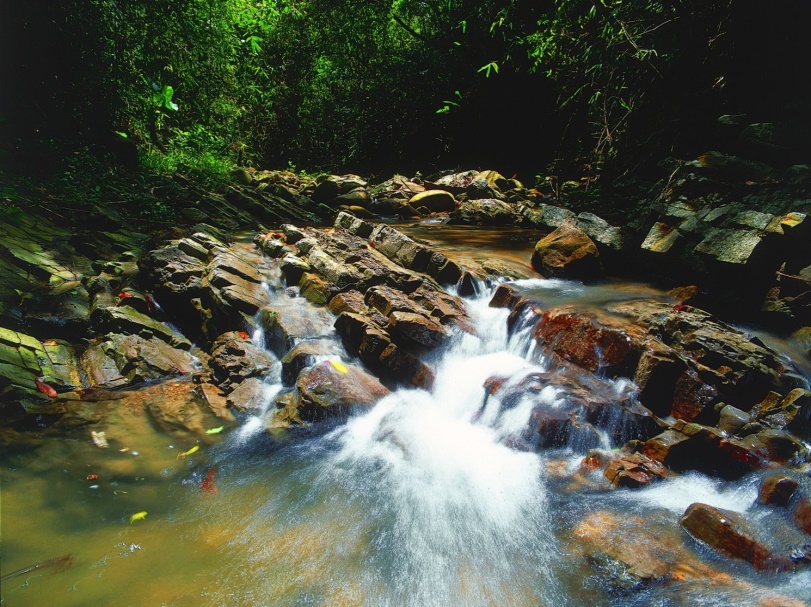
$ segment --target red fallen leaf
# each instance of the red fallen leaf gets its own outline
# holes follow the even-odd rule
[[[691,308],[691,306],[686,304],[678,304],[673,307],[674,311],[679,312],[684,311],[689,312]]]
[[[202,492],[213,494],[217,493],[218,489],[214,483],[214,479],[216,472],[216,467],[212,467],[208,472],[206,476],[201,483],[200,487]]]
[[[374,249],[376,248],[374,242],[370,241],[369,242],[368,244],[369,248]]]
[[[284,238],[283,234],[279,233],[274,233],[273,232],[272,237],[276,239],[280,239],[280,240]]]
[[[43,381],[40,377],[35,378],[35,383],[38,390],[50,398],[56,398],[57,394],[56,390],[51,386]]]
[[[118,297],[119,299],[132,298],[133,294],[129,292],[122,291],[118,293]]]
[[[146,293],[144,295],[144,300],[146,305],[147,313],[152,314],[155,307],[155,302],[153,297],[150,294]]]
[[[98,480],[99,476],[100,475],[96,474],[92,473],[94,474],[88,474],[86,478],[88,481]]]
[[[239,337],[240,337],[243,339],[249,340],[250,338],[249,334],[243,331],[239,331],[238,333]]]

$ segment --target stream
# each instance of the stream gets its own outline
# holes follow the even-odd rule
[[[693,472],[638,490],[608,491],[601,472],[583,467],[584,451],[574,448],[534,451],[522,449],[522,439],[533,409],[529,398],[503,403],[485,394],[484,381],[496,375],[511,383],[548,368],[526,328],[507,333],[507,310],[488,307],[493,285],[481,285],[479,294],[466,298],[478,335],[461,332],[428,359],[438,378],[432,391],[400,388],[368,410],[354,412],[347,421],[329,422],[294,433],[267,432],[262,413],[243,419],[240,427],[199,444],[161,432],[144,419],[143,406],[148,399],[174,398],[192,388],[185,379],[122,392],[117,400],[93,404],[104,409],[109,448],[99,448],[89,439],[55,439],[2,452],[2,576],[64,554],[72,559],[4,579],[1,604],[5,606],[264,606],[497,607],[788,605],[811,605],[811,571],[778,575],[757,573],[750,565],[715,556],[680,529],[677,522],[691,502],[701,502],[758,517],[759,474],[728,483]],[[528,279],[513,281],[518,288],[553,304],[575,301],[595,306],[636,297],[667,297],[645,285],[614,283],[587,287],[571,281]],[[519,234],[451,232],[446,225],[442,244],[447,251],[484,249],[509,264],[527,264],[529,240]],[[634,588],[623,572],[593,556],[601,544],[623,546],[643,559],[660,559],[676,572],[667,583]],[[533,396],[555,406],[565,388],[549,386]],[[415,227],[410,235],[437,241],[438,235],[429,225]],[[278,375],[267,380],[267,407],[281,387]],[[624,379],[608,386],[619,394],[633,387]],[[602,448],[614,448],[606,435]]]

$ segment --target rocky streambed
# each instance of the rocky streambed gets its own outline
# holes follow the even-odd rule
[[[133,233],[108,217],[89,233],[56,226],[43,216],[25,215],[1,226],[4,310],[0,339],[0,412],[7,470],[19,468],[19,455],[62,440],[102,448],[126,439],[119,424],[123,409],[183,446],[181,463],[205,450],[214,454],[174,483],[191,483],[210,496],[215,473],[262,444],[263,466],[280,464],[272,479],[283,495],[262,504],[291,533],[289,508],[317,509],[286,547],[264,534],[278,567],[299,572],[302,587],[318,586],[309,571],[334,551],[312,536],[318,532],[379,569],[325,569],[323,581],[347,583],[351,589],[301,593],[278,581],[274,587],[289,604],[410,604],[403,593],[411,592],[418,604],[643,604],[652,597],[675,604],[710,604],[721,597],[748,597],[753,605],[808,603],[807,581],[811,554],[811,400],[807,359],[791,359],[701,307],[715,308],[714,289],[740,294],[741,308],[770,316],[803,347],[808,291],[802,289],[811,220],[799,211],[770,214],[670,201],[646,234],[552,204],[548,196],[487,170],[453,174],[432,182],[396,177],[375,187],[354,176],[334,176],[312,183],[285,172],[252,172],[221,196],[205,194],[183,210],[193,227],[150,236]],[[426,241],[423,229],[379,221],[379,216],[406,218],[535,234],[519,255],[506,256],[473,246],[464,251]],[[577,295],[628,264],[682,279],[693,266],[695,282],[676,282],[672,291],[636,287],[596,308]],[[698,479],[744,492],[746,505],[691,498],[673,517],[655,508],[626,506]],[[243,535],[262,518],[248,504],[238,526],[220,532],[255,558]],[[340,496],[352,507],[326,516],[312,504]],[[221,480],[216,501],[239,487]],[[492,567],[522,555],[513,568]],[[485,546],[490,556],[477,558],[468,554]],[[565,580],[568,566],[582,578]],[[292,485],[310,486],[301,497]]]

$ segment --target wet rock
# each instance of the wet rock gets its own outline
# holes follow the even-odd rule
[[[256,346],[237,331],[223,333],[212,344],[209,365],[221,388],[229,392],[238,384],[251,377],[263,377],[269,374],[276,361],[273,357],[263,349]]]
[[[249,377],[237,385],[228,395],[226,401],[227,406],[241,413],[254,412],[261,411],[268,400],[268,387],[263,380],[257,377]]]
[[[147,284],[170,316],[174,318],[197,317],[196,313],[189,300],[200,296],[202,292],[201,282],[205,269],[205,263],[198,258],[190,255],[177,246],[168,245],[161,248],[150,251],[139,262],[142,280]]]
[[[514,225],[520,223],[521,218],[514,207],[508,203],[492,198],[482,198],[484,199],[468,200],[459,205],[457,209],[451,212],[448,223],[452,224],[494,226]]]
[[[342,363],[335,365],[330,361],[323,361],[305,370],[299,375],[296,385],[295,406],[304,421],[318,421],[327,417],[346,416],[354,409],[372,406],[390,392],[378,380],[358,367]]]
[[[298,301],[294,300],[287,305],[279,304],[262,308],[260,315],[260,321],[264,329],[267,346],[280,358],[285,356],[287,352],[300,342],[309,339],[324,337],[330,335],[333,319],[326,309],[303,305]]]
[[[750,417],[749,413],[743,411],[731,405],[725,405],[720,412],[720,418],[718,424],[718,429],[732,435],[737,435],[746,424],[750,421]]]
[[[379,356],[379,360],[381,372],[384,377],[399,382],[428,390],[433,387],[435,376],[431,368],[425,363],[393,343],[387,346]]]
[[[643,454],[663,464],[668,468],[675,471],[696,470],[726,479],[735,479],[764,466],[766,462],[765,455],[756,442],[728,438],[726,434],[716,428],[678,421],[672,428],[657,436],[646,441],[641,449]]]
[[[590,280],[599,277],[602,273],[602,267],[596,245],[583,231],[573,226],[564,224],[536,244],[531,261],[533,268],[544,276]]]
[[[655,542],[650,535],[650,523],[640,517],[626,516],[621,518],[604,510],[587,516],[574,528],[572,535],[577,544],[577,548],[598,571],[605,572],[611,585],[621,592],[625,593],[640,589],[647,585],[665,580],[673,568],[663,555],[661,540]]]
[[[321,359],[339,356],[341,351],[337,343],[331,339],[309,339],[299,343],[294,347],[281,359],[282,367],[282,383],[287,386],[293,386],[301,371],[316,364]]]
[[[758,494],[758,502],[763,504],[783,507],[787,507],[791,498],[799,487],[799,482],[795,477],[785,472],[777,472],[769,475],[764,478],[761,483]]]
[[[206,430],[223,425],[224,420],[214,414],[196,390],[194,384],[186,380],[170,382],[161,387],[160,392],[153,397],[148,393],[144,401],[144,405],[152,421],[163,430],[175,434],[189,433],[202,437],[206,436]]]
[[[388,315],[390,326],[390,331],[395,340],[403,339],[406,344],[412,344],[431,349],[437,347],[443,343],[447,336],[442,326],[420,314],[404,311],[395,311]]]
[[[191,374],[198,366],[197,361],[189,352],[174,348],[156,337],[146,338],[136,335],[109,334],[89,346],[80,356],[80,364],[90,386],[119,387],[130,384],[162,379],[174,376]]]
[[[622,375],[631,376],[638,360],[639,353],[628,331],[613,326],[601,324],[593,315],[578,312],[569,306],[550,309],[544,313],[534,330],[534,335],[538,341],[547,345],[560,356],[592,372],[603,372],[612,377]]]
[[[609,311],[627,317],[666,347],[670,358],[675,355],[687,368],[676,377],[676,384],[680,382],[681,400],[679,408],[688,420],[703,399],[705,408],[719,401],[729,403],[744,411],[748,411],[772,390],[785,394],[802,382],[784,366],[779,356],[756,339],[720,321],[708,313],[693,307],[672,306],[659,302],[641,300],[610,305]],[[670,388],[662,386],[661,393],[669,392]],[[665,373],[667,381],[672,378],[673,373]],[[712,396],[712,391],[716,391],[718,396]]]
[[[279,266],[282,273],[288,286],[298,285],[305,273],[309,272],[311,269],[308,263],[300,258],[291,254],[287,254],[281,261]]]
[[[615,459],[609,463],[605,470],[604,475],[613,487],[638,488],[649,484],[655,481],[668,478],[669,472],[661,463],[648,457],[641,453],[635,453]]]
[[[450,212],[456,208],[456,201],[454,197],[451,193],[440,190],[430,190],[415,194],[409,199],[408,204],[413,209],[425,208],[432,213]]]
[[[130,306],[115,306],[117,307],[96,308],[91,317],[95,325],[100,331],[105,332],[138,335],[147,339],[155,337],[176,348],[191,350],[191,342],[176,330],[166,323],[160,322],[143,313],[139,312]]]
[[[793,571],[795,567],[790,559],[766,544],[762,538],[758,538],[742,516],[734,512],[715,508],[706,504],[694,503],[686,511],[680,521],[681,526],[696,539],[731,558],[744,560],[750,563],[758,570],[775,571]]]
[[[346,292],[339,293],[330,299],[328,306],[329,310],[336,316],[340,316],[343,312],[351,312],[357,314],[368,314],[368,307],[366,304],[364,294],[356,290],[350,290]]]

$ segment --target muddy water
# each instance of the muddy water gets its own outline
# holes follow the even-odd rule
[[[528,421],[529,410],[521,405],[506,409],[483,399],[482,381],[493,374],[515,378],[544,369],[544,360],[529,348],[526,334],[507,338],[505,311],[488,308],[488,294],[469,300],[480,336],[461,335],[434,361],[438,381],[432,392],[405,389],[392,394],[367,413],[293,438],[265,433],[259,420],[244,420],[241,429],[199,440],[157,429],[143,412],[150,399],[184,399],[192,386],[178,381],[120,394],[117,400],[93,404],[110,446],[100,449],[81,428],[68,439],[48,439],[35,447],[5,448],[0,459],[2,502],[2,576],[63,554],[72,556],[69,566],[37,569],[2,582],[3,606],[278,605],[453,606],[808,605],[811,600],[811,575],[771,576],[716,558],[679,531],[677,520],[691,502],[698,501],[756,516],[757,476],[725,484],[695,473],[640,491],[606,491],[599,473],[581,470],[582,454],[564,450],[536,454],[509,447]],[[640,295],[665,297],[645,286],[621,284],[587,288],[574,283],[525,280],[518,285],[547,302],[588,301],[596,305]],[[444,242],[446,250],[493,256],[527,265],[531,245],[488,232],[459,230],[460,239]],[[633,589],[626,576],[598,555],[614,550],[633,555],[656,576],[668,572],[669,582]],[[433,233],[431,225],[418,228],[426,238]]]

